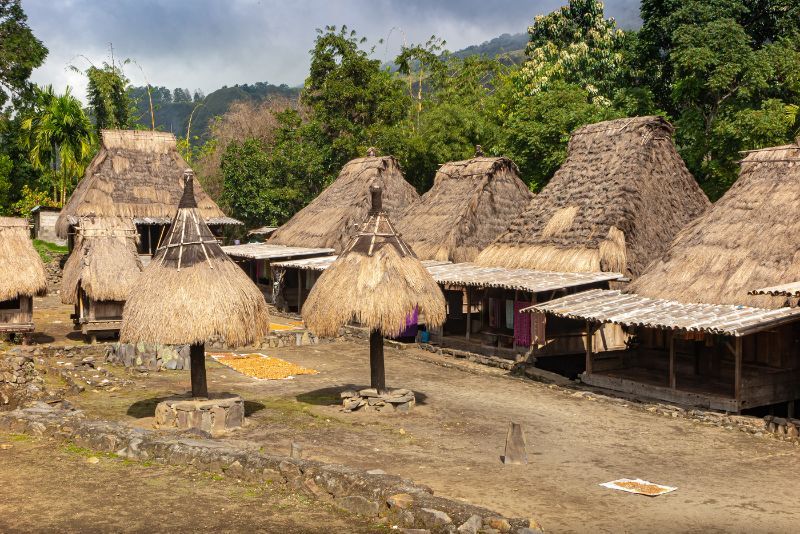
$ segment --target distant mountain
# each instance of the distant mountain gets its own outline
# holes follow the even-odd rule
[[[483,43],[478,45],[473,45],[457,51],[452,54],[454,57],[462,58],[474,55],[484,55],[492,58],[497,57],[507,57],[511,63],[518,63],[523,59],[525,50],[529,37],[527,33],[510,34],[506,33]]]
[[[171,132],[180,137],[186,136],[189,119],[193,110],[191,136],[199,136],[201,140],[207,139],[209,134],[209,126],[214,117],[223,115],[233,102],[244,100],[261,101],[269,97],[276,96],[291,98],[298,98],[300,88],[284,85],[275,85],[263,82],[252,84],[235,85],[231,87],[225,86],[203,97],[196,93],[192,101],[187,91],[179,89],[174,91],[161,87],[151,88],[156,128],[162,130]],[[137,123],[146,127],[151,127],[151,121],[148,94],[145,87],[135,87],[130,90],[136,104]]]

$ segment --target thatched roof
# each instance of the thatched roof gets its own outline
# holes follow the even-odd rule
[[[583,127],[574,132],[569,143],[567,159],[548,184],[534,199],[520,218],[513,222],[508,230],[478,256],[477,262],[486,265],[559,271],[615,271],[637,277],[650,262],[661,255],[678,231],[705,211],[711,205],[672,145],[672,126],[661,117],[638,117],[607,121]]]
[[[90,299],[97,301],[125,301],[128,295],[137,285],[142,269],[142,264],[136,249],[137,231],[131,219],[111,217],[81,217],[76,232],[75,246],[64,266],[62,283],[61,300],[66,304],[76,304],[78,297],[78,291],[81,287]]]
[[[42,295],[46,293],[47,283],[45,270],[40,256],[34,248],[30,238],[30,232],[28,222],[24,219],[5,217],[0,217],[0,301],[15,299],[19,296],[25,296]]]
[[[384,190],[384,207],[390,215],[396,216],[408,206],[419,199],[418,193],[404,178],[398,162],[391,156],[372,156],[351,160],[343,168],[337,179],[309,204],[273,233],[268,240],[269,243],[301,247],[332,248],[338,253],[342,251],[360,223],[365,219],[370,206],[370,186],[377,182]]]
[[[182,180],[183,172],[188,166],[177,150],[175,137],[171,133],[151,131],[102,130],[100,150],[87,168],[84,176],[62,210],[56,225],[58,236],[65,239],[70,226],[75,226],[79,217],[88,215],[145,219],[152,223],[168,224],[174,215],[183,191]],[[219,224],[239,223],[234,219],[228,218],[198,184],[196,188],[196,198],[201,215],[210,223]]]
[[[420,259],[449,260],[455,262],[470,262],[500,234],[526,209],[533,195],[519,176],[518,169],[510,159],[503,157],[476,157],[470,160],[445,163],[437,172],[432,188],[402,213],[395,225]]]
[[[800,145],[793,144],[751,152],[742,161],[739,178],[722,198],[704,215],[685,228],[673,242],[664,256],[656,262],[630,287],[632,291],[648,297],[701,303],[743,305],[764,308],[778,308],[786,304],[786,296],[748,295],[754,289],[792,282],[800,279],[800,222],[794,217],[800,197]]]
[[[123,322],[120,335],[122,341],[130,343],[193,344],[204,343],[211,338],[222,338],[230,346],[244,346],[265,336],[269,328],[269,314],[263,294],[240,268],[224,253],[205,223],[195,201],[191,173],[187,173],[185,191],[174,219],[161,245],[142,275],[136,289],[129,296],[123,312]]]
[[[302,310],[303,319],[310,330],[320,336],[336,336],[340,327],[354,320],[373,331],[379,330],[388,336],[397,336],[405,329],[407,320],[417,308],[424,314],[427,326],[436,327],[443,323],[446,315],[445,300],[439,287],[417,257],[397,234],[386,212],[381,208],[381,188],[376,184],[372,190],[372,206],[358,234],[350,240],[342,253],[331,266],[326,269],[312,288]]]

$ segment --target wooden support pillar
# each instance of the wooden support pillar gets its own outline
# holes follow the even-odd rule
[[[742,338],[738,335],[735,339],[735,382],[734,387],[735,399],[737,403],[737,412],[740,406],[741,398],[742,374]]]
[[[298,284],[297,297],[297,313],[300,314],[302,309],[302,281],[303,283],[302,276],[303,272],[301,269],[297,269],[297,280]]]
[[[512,350],[516,351],[517,347],[516,340],[517,336],[516,335],[516,303],[518,299],[518,295],[519,291],[515,289],[514,295],[514,299],[512,305]]]
[[[471,335],[471,320],[472,316],[471,305],[471,289],[468,285],[466,288],[466,302],[467,306],[466,327],[466,339],[469,343]]]
[[[586,321],[586,360],[585,364],[586,370],[586,374],[592,374],[593,339],[594,327],[590,321]]]
[[[194,344],[190,346],[190,363],[191,377],[192,397],[208,398],[208,394],[205,363],[205,350],[204,343]]]
[[[669,339],[669,387],[672,389],[676,389],[676,373],[675,350],[675,335],[674,331],[668,331]]]
[[[382,393],[386,391],[385,380],[384,355],[383,337],[381,330],[375,330],[370,333],[370,361],[371,387]]]

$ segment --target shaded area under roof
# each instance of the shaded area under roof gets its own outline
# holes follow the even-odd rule
[[[309,256],[326,256],[334,253],[333,248],[318,248],[298,247],[261,243],[250,243],[248,244],[234,245],[222,247],[223,251],[231,257],[235,258],[261,260],[282,259],[286,259]]]
[[[523,309],[526,312],[544,312],[558,317],[633,326],[729,335],[738,337],[758,332],[800,319],[800,308],[789,308],[767,309],[732,305],[688,304],[675,301],[648,298],[615,290],[596,289],[567,296]]]

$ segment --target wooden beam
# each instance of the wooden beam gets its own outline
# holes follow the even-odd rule
[[[585,364],[586,370],[586,374],[592,374],[592,370],[593,334],[593,326],[590,321],[586,321],[586,360]]]
[[[467,313],[466,322],[467,320],[466,327],[466,340],[470,342],[471,332],[471,319],[472,315],[471,308],[471,289],[468,285],[466,288],[466,295]]]
[[[742,377],[742,337],[735,337],[735,379],[734,390],[737,406],[740,406],[741,399]]]
[[[302,269],[297,269],[297,279],[298,283],[297,298],[297,313],[300,314],[302,309],[302,276],[304,272]]]
[[[668,331],[669,339],[669,384],[671,389],[676,389],[676,369],[675,354],[674,331]]]
[[[515,289],[514,294],[514,298],[512,306],[512,350],[516,351],[517,347],[516,342],[516,333],[515,329],[516,321],[516,303],[518,299],[518,295],[519,291]]]

